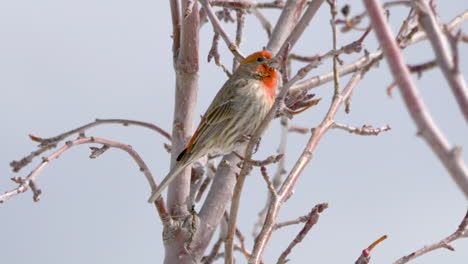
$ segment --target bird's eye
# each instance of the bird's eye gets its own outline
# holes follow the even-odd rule
[[[257,62],[261,62],[265,61],[265,58],[263,57],[258,57],[257,60]]]

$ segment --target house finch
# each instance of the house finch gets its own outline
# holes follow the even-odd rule
[[[268,64],[271,54],[266,51],[259,51],[245,58],[231,77],[226,82],[216,95],[200,122],[188,145],[177,158],[177,162],[151,196],[148,202],[153,203],[169,184],[185,167],[207,154],[214,155],[227,154],[233,151],[238,143],[245,141],[245,137],[253,134],[274,104],[278,77],[277,71]]]

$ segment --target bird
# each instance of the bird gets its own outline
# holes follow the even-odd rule
[[[178,155],[175,164],[160,184],[152,193],[148,201],[153,204],[169,184],[184,168],[206,155],[223,155],[231,153],[236,147],[255,132],[274,104],[279,75],[271,62],[273,57],[268,51],[264,50],[253,53],[246,57],[235,71],[218,92],[202,117],[198,126],[185,149]]]

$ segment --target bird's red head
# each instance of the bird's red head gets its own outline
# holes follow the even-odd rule
[[[241,64],[245,64],[257,61],[261,62],[263,60],[271,59],[272,57],[272,56],[269,52],[265,51],[259,51],[250,55],[241,62]]]
[[[276,70],[267,64],[261,62],[266,62],[267,60],[272,58],[272,56],[269,52],[265,51],[259,51],[250,55],[244,59],[241,63],[241,65],[252,63],[256,63],[255,70],[261,77],[261,79],[267,90],[269,95],[274,99],[278,78],[278,74]]]

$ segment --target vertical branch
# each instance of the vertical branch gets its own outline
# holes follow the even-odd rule
[[[281,46],[289,35],[295,26],[304,8],[305,0],[288,0],[284,7],[282,12],[273,30],[266,48],[268,50],[273,54],[277,54]]]
[[[180,49],[176,64],[176,83],[175,106],[172,136],[173,134],[171,157],[171,166],[173,166],[176,158],[179,154],[186,146],[191,135],[191,131],[197,98],[198,84],[198,71],[199,25],[199,21],[198,2],[193,3],[193,12],[184,19],[182,23],[180,42]],[[170,184],[168,192],[168,206],[173,216],[179,217],[187,214],[186,201],[189,194],[190,182],[190,167],[187,168]],[[190,1],[183,0],[183,5],[184,11]]]
[[[337,11],[336,6],[336,0],[329,0],[331,19],[330,21],[332,29],[333,34],[332,35],[333,51],[336,52],[337,48],[337,36],[336,23],[335,23]],[[340,88],[339,76],[338,67],[338,54],[333,55],[333,65],[334,87],[334,96],[338,96]]]
[[[240,47],[240,45],[242,41],[243,30],[245,22],[244,11],[242,10],[237,10],[236,13],[237,24],[236,27],[236,39],[235,39],[237,47]],[[233,65],[232,72],[234,72],[237,68],[239,64],[239,61],[235,58],[233,58]]]
[[[455,59],[458,57],[452,51],[448,41],[440,26],[437,22],[433,12],[426,1],[421,0],[417,0],[420,7],[418,14],[419,21],[427,35],[436,56],[436,60],[449,84],[466,121],[468,122],[468,89],[463,76],[455,63]]]
[[[180,47],[180,36],[181,26],[180,1],[178,0],[170,0],[171,13],[173,29],[173,32],[172,36],[173,40],[173,56],[174,66],[176,66],[176,60],[177,60]]]
[[[294,29],[284,42],[278,52],[278,54],[283,54],[284,50],[287,49],[292,50],[292,48],[300,37],[304,31],[306,27],[307,27],[317,11],[320,7],[323,4],[324,0],[312,0],[309,4],[309,5],[304,14],[294,28]],[[272,39],[273,37],[275,35],[272,35]]]
[[[453,179],[468,198],[468,170],[460,156],[460,149],[457,147],[453,148],[434,122],[415,85],[402,55],[384,15],[384,10],[377,0],[363,0],[370,17],[372,26],[382,47],[392,73],[401,93],[407,108],[410,114],[417,126],[419,135],[424,139],[441,161],[449,172]]]
[[[207,195],[205,202],[199,212],[200,224],[198,231],[199,235],[193,243],[194,254],[198,260],[202,256],[211,239],[214,232],[219,224],[228,205],[231,199],[234,187],[236,183],[236,177],[239,169],[236,165],[240,160],[236,155],[230,154],[232,155],[226,155],[218,167],[211,186],[210,190]],[[240,148],[238,151],[243,151]]]

